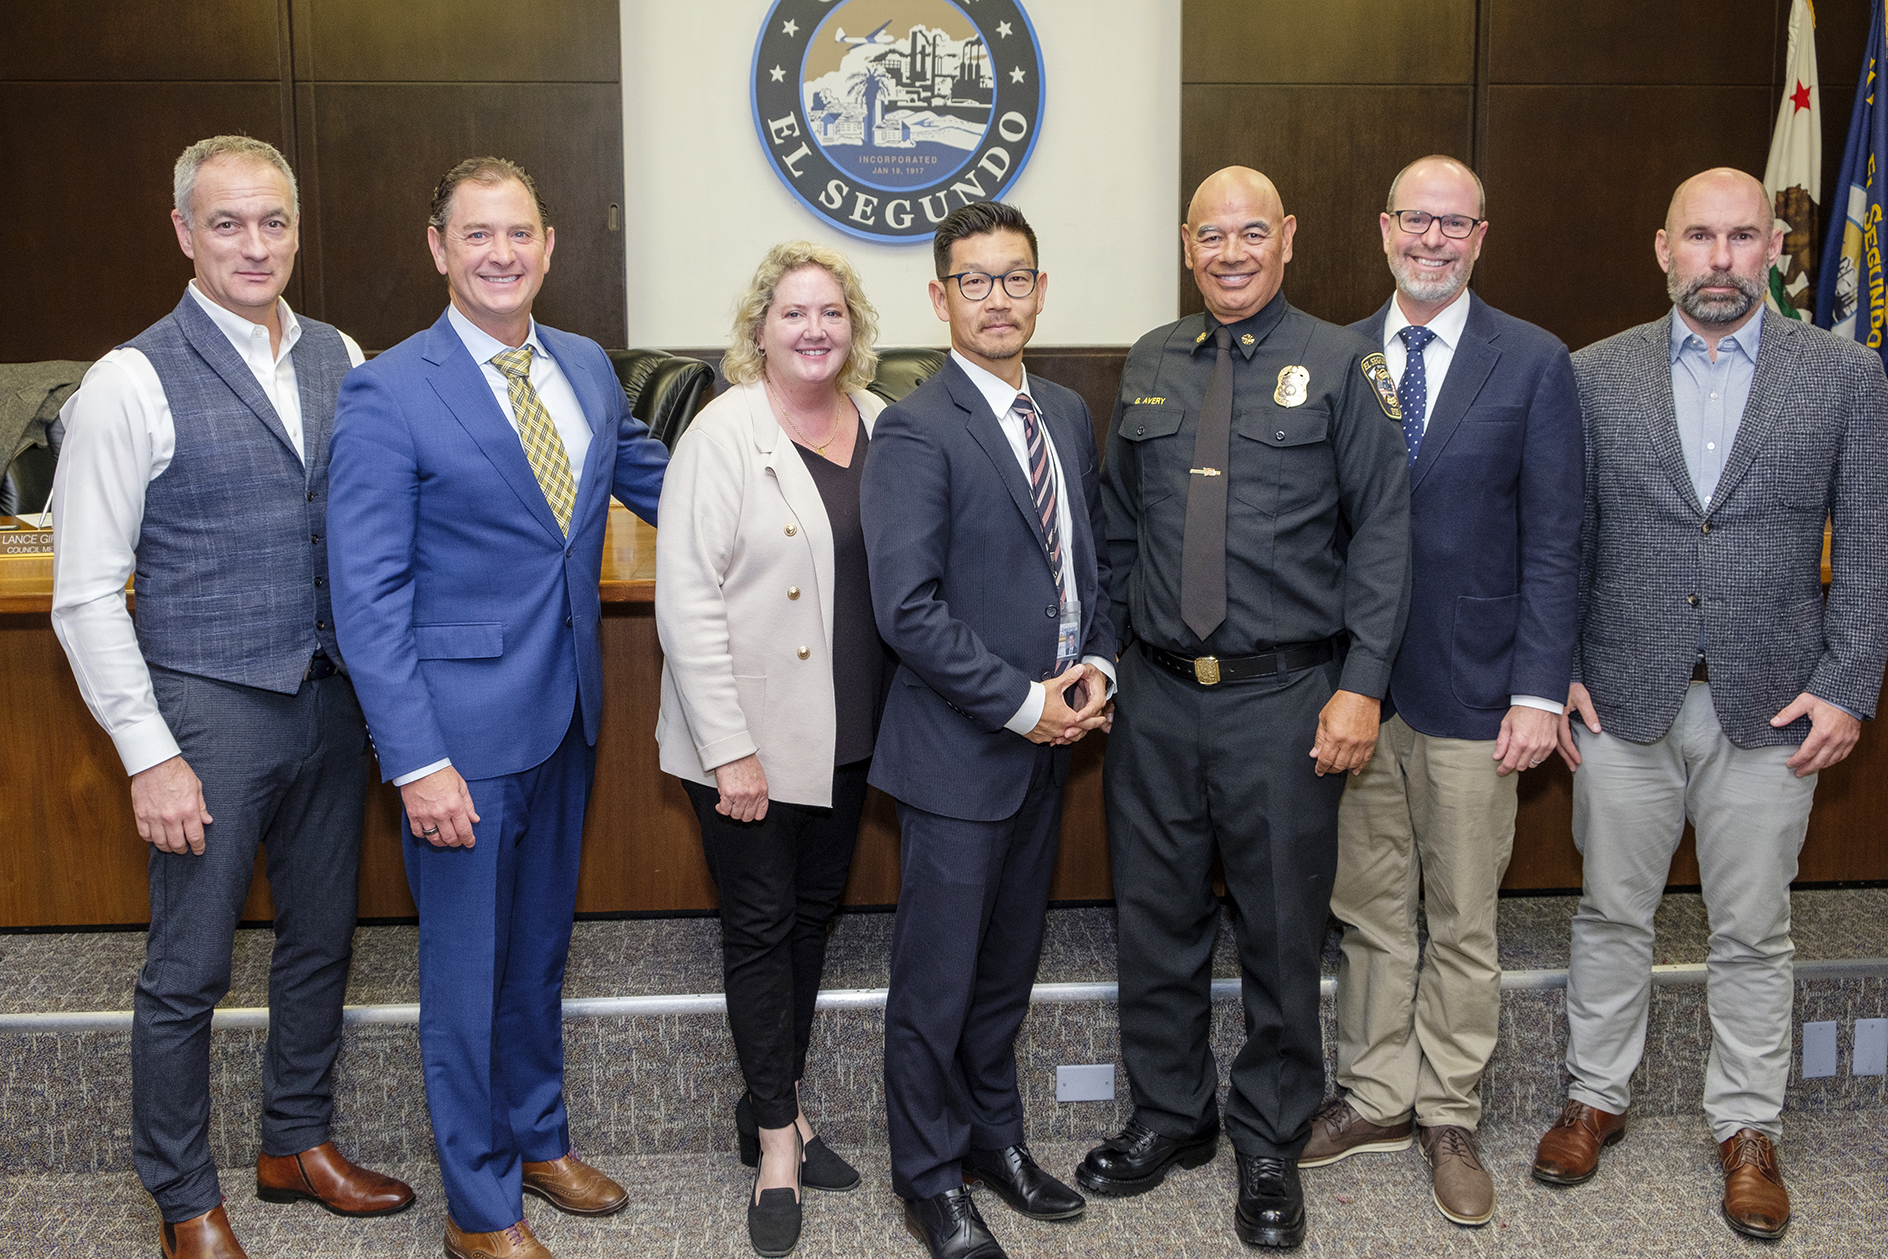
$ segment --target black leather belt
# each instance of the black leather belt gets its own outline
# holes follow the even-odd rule
[[[312,656],[304,675],[304,680],[321,680],[332,676],[338,671],[335,662],[323,651],[318,651]]]
[[[1698,682],[1709,682],[1709,675],[1706,659],[1701,656],[1696,661],[1691,676],[1691,681]]]
[[[1173,674],[1203,686],[1212,686],[1220,683],[1274,677],[1328,662],[1336,655],[1336,639],[1327,639],[1320,642],[1285,646],[1271,652],[1232,657],[1187,657],[1142,643],[1149,658],[1156,664]]]

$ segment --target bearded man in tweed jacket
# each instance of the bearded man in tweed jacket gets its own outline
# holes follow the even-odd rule
[[[1697,175],[1678,188],[1655,244],[1674,312],[1574,354],[1586,437],[1586,482],[1579,585],[1579,641],[1560,751],[1575,771],[1573,830],[1584,861],[1584,893],[1573,924],[1567,999],[1571,1088],[1560,1120],[1542,1138],[1532,1172],[1545,1183],[1578,1184],[1595,1174],[1600,1149],[1624,1136],[1629,1081],[1644,1049],[1655,907],[1687,817],[1694,823],[1704,896],[1712,928],[1706,981],[1713,1034],[1703,1102],[1724,1170],[1723,1218],[1748,1236],[1780,1238],[1791,1214],[1774,1147],[1790,1065],[1793,988],[1789,893],[1819,771],[1847,757],[1880,697],[1888,620],[1888,383],[1876,353],[1763,307],[1764,283],[1784,236],[1756,179],[1721,168]],[[1825,599],[1819,565],[1825,521],[1833,521],[1832,581]]]

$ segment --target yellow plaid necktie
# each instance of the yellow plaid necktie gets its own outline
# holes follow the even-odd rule
[[[528,377],[534,349],[528,345],[500,352],[489,360],[507,377],[510,399],[517,423],[524,452],[552,512],[567,537],[574,507],[575,489],[566,448],[547,410]]]

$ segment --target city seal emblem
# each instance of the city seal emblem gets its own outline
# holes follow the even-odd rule
[[[1022,5],[1014,0],[981,0],[973,6],[937,0],[775,0],[756,41],[752,75],[752,105],[758,137],[778,177],[806,208],[843,232],[886,243],[926,243],[948,213],[974,201],[999,199],[1021,174],[1037,141],[1044,100],[1041,50]]]

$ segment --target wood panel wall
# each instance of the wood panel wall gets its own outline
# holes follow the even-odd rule
[[[620,348],[625,332],[622,223],[609,212],[624,199],[618,0],[402,0],[193,0],[185,5],[124,0],[0,5],[0,162],[14,176],[7,218],[16,257],[24,263],[24,294],[0,311],[0,361],[96,358],[174,307],[191,272],[168,223],[171,166],[186,144],[208,135],[239,131],[275,143],[298,171],[303,205],[301,261],[286,296],[293,307],[352,333],[369,351],[386,348],[437,319],[446,291],[425,247],[425,219],[432,186],[457,159],[494,152],[521,162],[541,184],[564,259],[538,305],[544,321]]]

